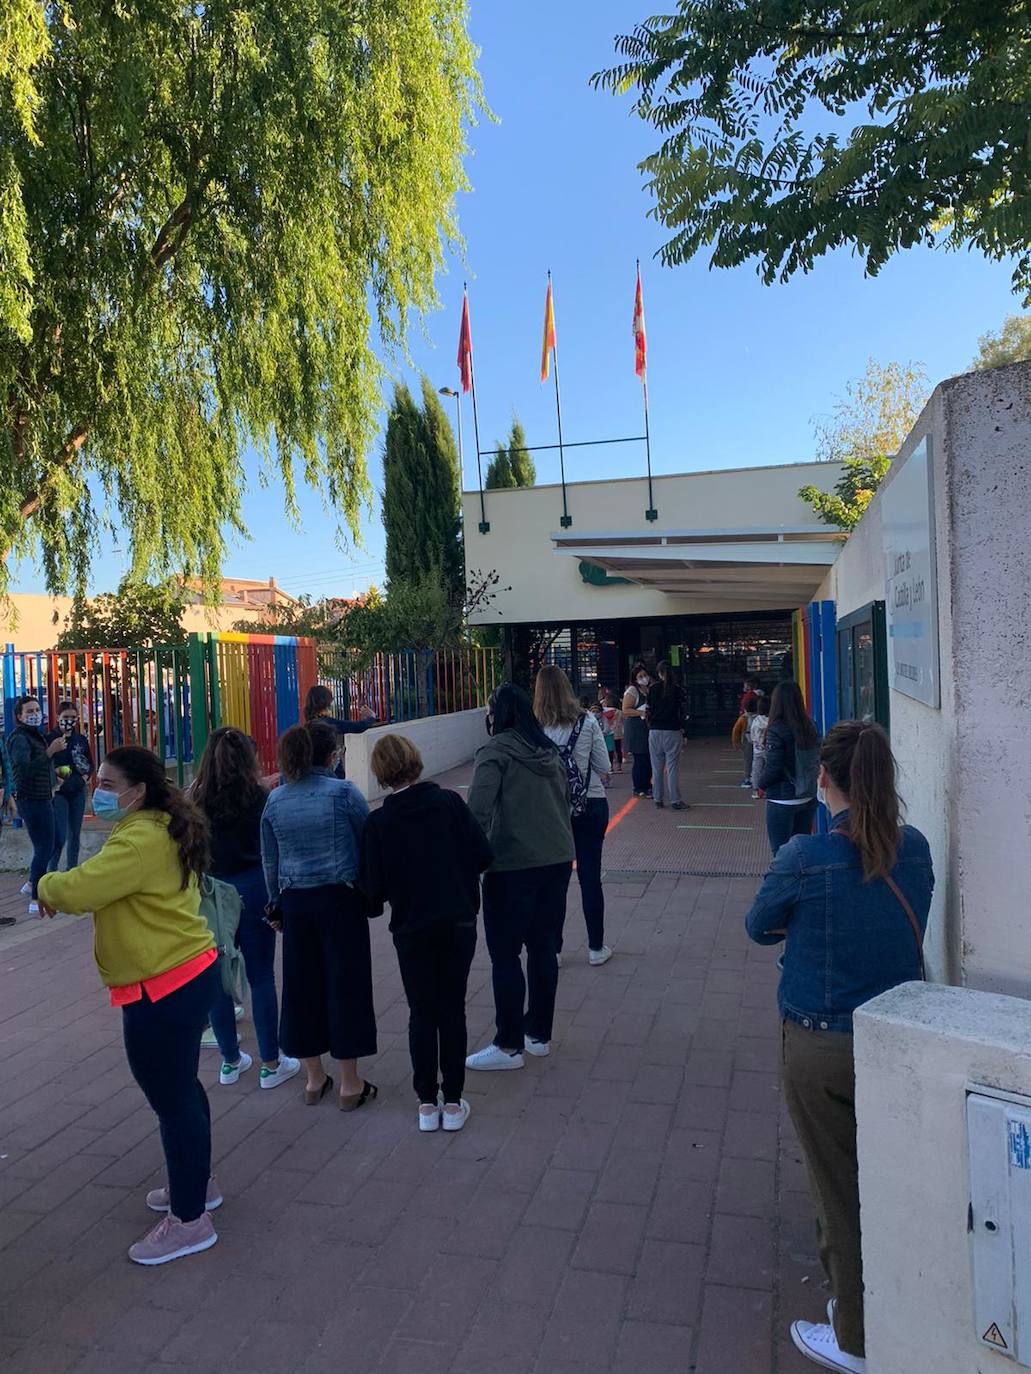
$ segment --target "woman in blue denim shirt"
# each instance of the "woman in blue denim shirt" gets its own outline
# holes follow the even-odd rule
[[[377,1053],[367,904],[355,886],[361,837],[368,811],[366,800],[352,784],[331,776],[338,736],[326,722],[316,721],[287,730],[280,740],[279,759],[283,784],[271,793],[261,820],[262,860],[274,927],[283,931],[283,968],[280,1043],[285,1052],[302,1060],[307,1076],[305,1104],[316,1105],[334,1087],[321,1058],[327,1052],[340,1062],[340,1110],[352,1111],[375,1098],[379,1089],[358,1077],[357,1060]]]
[[[745,922],[750,938],[764,945],[786,941],[778,1002],[783,1020],[782,1071],[786,1102],[806,1160],[817,1211],[820,1254],[833,1294],[829,1325],[795,1322],[791,1334],[799,1350],[827,1369],[863,1374],[865,1358],[852,1021],[855,1008],[897,985],[923,976],[922,944],[933,890],[932,862],[926,838],[914,828],[901,825],[895,765],[886,733],[877,725],[846,721],[830,729],[820,751],[819,790],[834,820],[827,835],[796,835],[779,849]]]

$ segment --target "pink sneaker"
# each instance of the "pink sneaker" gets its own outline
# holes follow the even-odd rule
[[[156,1266],[209,1249],[216,1244],[218,1237],[209,1214],[205,1211],[197,1220],[185,1223],[170,1214],[165,1217],[141,1240],[129,1248],[128,1255],[132,1261],[142,1265]]]
[[[146,1197],[146,1206],[156,1212],[170,1212],[170,1195],[168,1186],[149,1191]],[[223,1196],[216,1179],[212,1176],[208,1182],[205,1206],[208,1212],[214,1211],[223,1204]]]

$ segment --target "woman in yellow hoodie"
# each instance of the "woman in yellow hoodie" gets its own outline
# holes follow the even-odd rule
[[[162,762],[152,753],[139,747],[115,748],[101,764],[93,800],[96,816],[116,822],[105,846],[94,858],[65,873],[49,873],[39,881],[40,912],[93,913],[96,964],[114,1005],[122,1008],[124,1041],[130,1070],[157,1116],[168,1173],[168,1187],[148,1193],[147,1206],[167,1215],[145,1238],[131,1247],[128,1256],[138,1264],[157,1265],[209,1248],[218,1240],[209,1213],[223,1200],[210,1173],[211,1140],[208,1098],[198,1077],[200,1041],[210,1007],[220,987],[213,937],[199,908],[199,879],[207,864],[207,825],[197,807],[168,782]]]

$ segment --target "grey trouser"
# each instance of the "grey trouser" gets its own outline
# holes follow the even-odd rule
[[[681,730],[662,730],[652,728],[649,733],[649,748],[653,777],[653,799],[657,802],[663,801],[663,779],[664,769],[667,776],[669,799],[671,803],[678,803],[680,799],[678,776],[678,765],[683,743],[683,735]]]
[[[855,1103],[855,1078],[852,1034],[808,1030],[787,1019],[782,1031],[782,1074],[785,1101],[806,1162],[817,1215],[817,1228],[820,1257],[836,1301],[834,1325],[839,1348],[855,1357],[865,1357],[865,1342]]]

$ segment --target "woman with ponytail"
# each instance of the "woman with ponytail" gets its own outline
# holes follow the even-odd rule
[[[797,1348],[824,1368],[862,1374],[865,1360],[852,1020],[856,1008],[899,984],[923,977],[923,942],[934,883],[929,845],[919,830],[901,824],[895,765],[886,733],[876,724],[841,722],[829,731],[820,750],[818,792],[833,818],[830,834],[794,836],[780,847],[746,920],[748,934],[759,944],[785,943],[778,1003],[783,1022],[782,1073],[786,1102],[806,1159],[817,1211],[821,1256],[833,1294],[830,1325],[795,1321],[791,1334]]]
[[[210,1178],[211,1138],[208,1098],[197,1076],[201,1037],[212,1002],[220,988],[213,937],[200,908],[199,879],[208,864],[207,824],[199,809],[168,781],[163,763],[147,749],[131,746],[111,750],[100,766],[93,802],[97,818],[115,823],[99,854],[66,873],[48,873],[39,881],[39,905],[43,915],[93,913],[96,963],[113,1005],[122,1009],[124,1041],[130,1070],[158,1118],[169,1185],[149,1192],[146,1206],[168,1215],[142,1240],[130,1247],[129,1258],[143,1265],[158,1265],[207,1249],[218,1239],[209,1214],[223,1201],[215,1180]]]
[[[368,909],[356,886],[361,838],[368,812],[367,802],[354,785],[331,774],[338,743],[334,727],[319,719],[287,730],[278,744],[282,785],[271,793],[261,820],[261,849],[272,926],[283,932],[283,973],[280,1042],[284,1052],[301,1060],[306,1073],[305,1104],[316,1105],[333,1089],[333,1080],[323,1066],[324,1053],[339,1061],[340,1083],[338,1105],[341,1111],[353,1111],[377,1097],[378,1087],[358,1077],[357,1060],[377,1053],[377,1042],[372,983]]]

